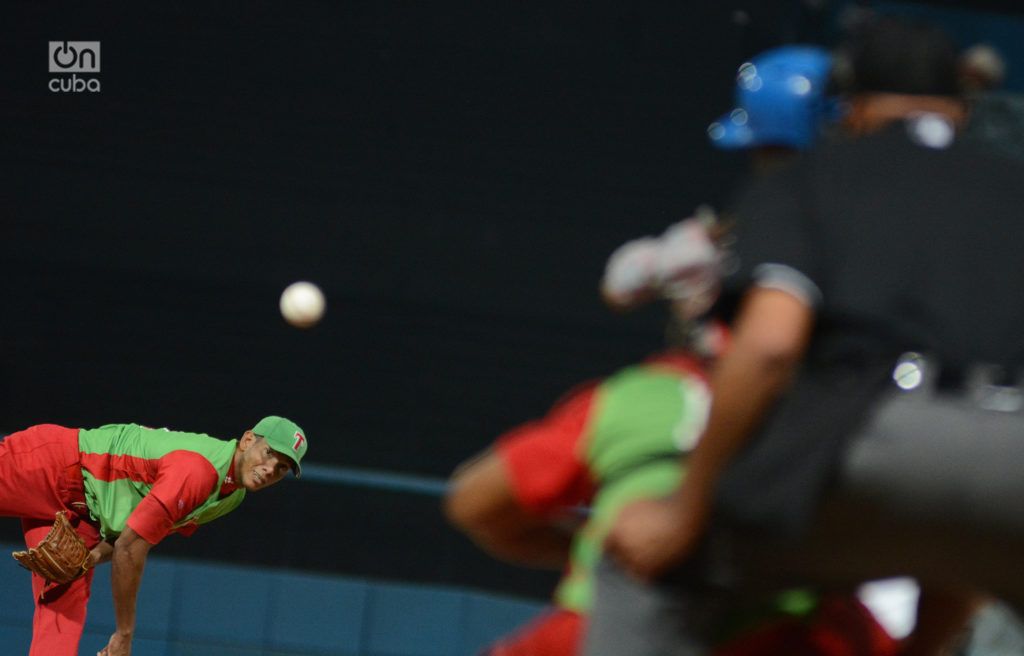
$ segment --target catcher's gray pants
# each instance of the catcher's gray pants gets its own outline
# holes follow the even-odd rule
[[[854,438],[844,458],[837,486],[829,493],[809,533],[799,539],[770,539],[732,534],[715,540],[710,578],[753,593],[805,584],[850,587],[863,581],[901,575],[913,576],[924,586],[982,590],[1004,599],[1019,611],[1024,608],[1024,413],[984,409],[971,398],[918,391],[893,394],[877,406],[864,430]],[[673,591],[662,588],[644,590],[607,565],[599,570],[595,603],[585,650],[586,656],[640,656],[705,654],[698,636],[708,614],[722,608],[721,596],[689,581]],[[644,639],[643,626],[660,625]]]
[[[696,656],[707,653],[707,635],[716,621],[718,612],[723,609],[716,595],[699,593],[667,583],[649,585],[641,583],[619,568],[616,564],[605,557],[596,569],[596,591],[595,604],[588,619],[582,652],[588,656]]]

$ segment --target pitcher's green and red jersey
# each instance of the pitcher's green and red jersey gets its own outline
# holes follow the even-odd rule
[[[237,440],[226,441],[202,434],[148,428],[133,424],[113,424],[94,429],[82,429],[79,433],[79,445],[86,500],[92,517],[99,522],[104,539],[118,536],[127,525],[148,542],[155,544],[174,530],[190,536],[198,525],[211,521],[235,509],[245,496],[245,488],[238,488],[222,497],[221,490],[231,470]]]
[[[570,562],[555,594],[559,606],[586,614],[592,603],[592,572],[600,557],[600,546],[618,510],[632,500],[664,495],[675,489],[682,478],[680,456],[691,449],[704,428],[711,400],[702,363],[686,354],[670,352],[625,369],[600,382],[581,387],[557,404],[544,419],[523,425],[499,438],[496,450],[503,461],[517,499],[524,508],[543,516],[555,516],[574,506],[590,504],[590,516],[574,537]]]

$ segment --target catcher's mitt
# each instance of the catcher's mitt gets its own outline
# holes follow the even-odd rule
[[[12,553],[13,558],[24,567],[51,582],[61,584],[71,581],[83,575],[89,568],[89,550],[82,539],[71,525],[67,517],[67,511],[61,511],[56,514],[54,525],[47,535],[37,546],[26,551],[16,551]]]

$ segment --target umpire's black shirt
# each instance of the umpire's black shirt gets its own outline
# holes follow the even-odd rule
[[[843,445],[886,385],[896,358],[907,350],[928,353],[952,370],[978,363],[996,364],[1016,371],[1024,360],[1024,165],[955,141],[951,125],[938,115],[924,114],[855,140],[826,143],[783,171],[758,180],[739,197],[736,209],[739,270],[735,282],[782,288],[808,301],[818,318],[808,355],[795,383],[760,432],[723,479],[719,500],[728,516],[746,523],[799,526]]]

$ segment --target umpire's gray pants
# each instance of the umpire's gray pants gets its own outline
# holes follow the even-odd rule
[[[1003,599],[1020,611],[1024,608],[1024,414],[985,410],[965,399],[922,392],[895,393],[877,406],[865,428],[854,438],[844,458],[837,484],[826,498],[810,531],[799,539],[769,539],[730,534],[725,551],[717,548],[714,556],[724,558],[738,588],[754,593],[807,584],[849,588],[863,581],[899,575],[915,576],[923,586],[985,590]],[[690,585],[673,593],[665,588],[644,589],[613,567],[599,568],[595,604],[585,648],[586,656],[688,656],[707,652],[698,637],[708,615],[721,609],[722,599]]]

